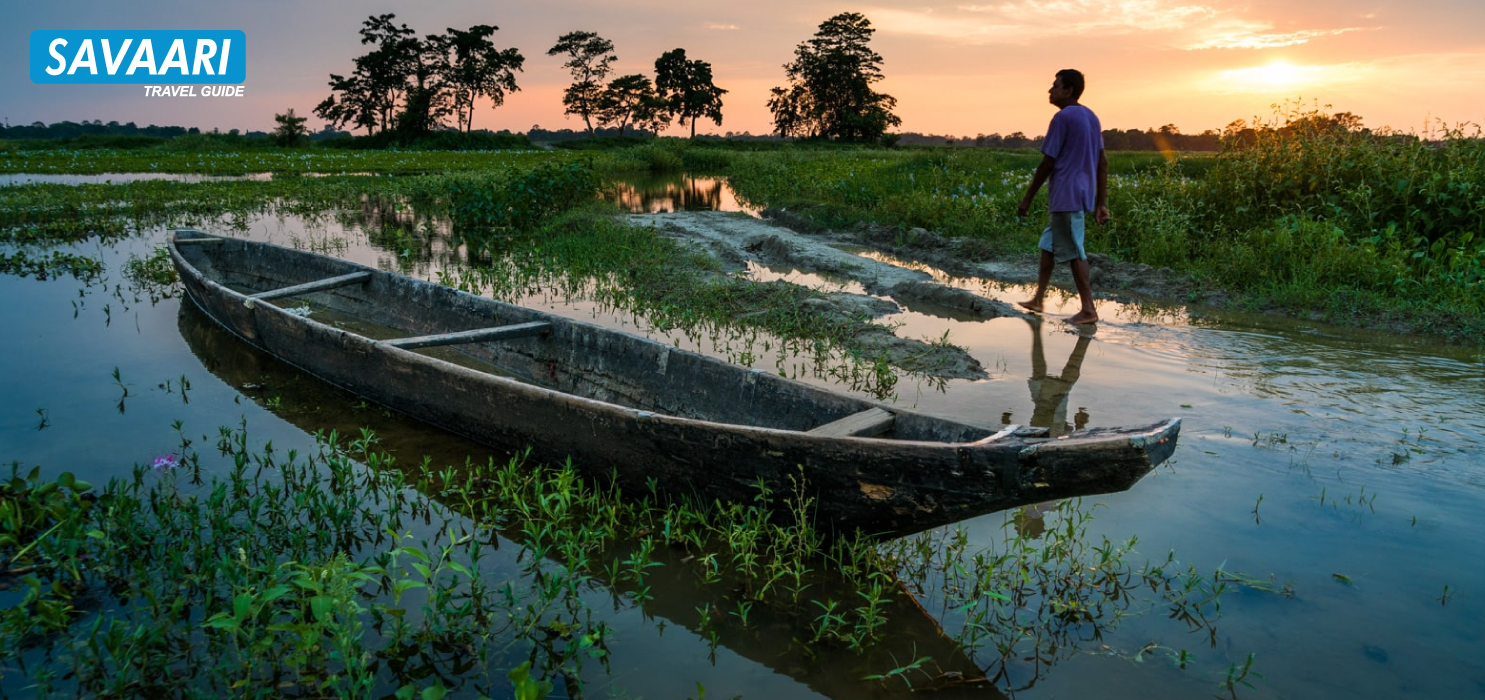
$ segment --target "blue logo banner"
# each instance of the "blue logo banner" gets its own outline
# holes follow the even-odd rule
[[[239,84],[246,80],[246,33],[239,30],[35,30],[30,34],[29,61],[31,81],[40,84]]]

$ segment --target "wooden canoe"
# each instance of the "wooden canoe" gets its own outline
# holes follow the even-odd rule
[[[989,428],[872,402],[687,351],[642,337],[462,292],[444,286],[322,255],[183,229],[171,236],[169,251],[188,296],[211,319],[248,343],[336,386],[437,426],[505,450],[529,446],[540,459],[572,461],[594,478],[615,478],[622,489],[752,503],[761,483],[782,494],[801,476],[814,500],[818,527],[889,535],[912,532],[1032,502],[1125,490],[1173,453],[1181,422],[1175,418],[1139,427],[1086,429],[1054,439],[1043,429],[1008,426]],[[292,311],[307,304],[314,311],[309,317]]]

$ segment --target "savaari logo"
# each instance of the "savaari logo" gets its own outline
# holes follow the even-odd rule
[[[141,31],[117,30],[35,30],[30,35],[30,72],[33,83],[48,84],[238,84],[246,80],[246,36],[241,30]]]

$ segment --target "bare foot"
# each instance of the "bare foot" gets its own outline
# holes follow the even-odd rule
[[[1025,301],[1017,302],[1018,305],[1028,310],[1039,313],[1043,311],[1043,302],[1036,300]]]
[[[1083,311],[1067,319],[1067,322],[1075,325],[1092,324],[1096,323],[1100,320],[1098,316],[1095,312]]]

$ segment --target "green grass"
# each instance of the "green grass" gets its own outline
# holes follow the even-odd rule
[[[1398,326],[1466,340],[1485,337],[1485,140],[1456,130],[1431,143],[1408,137],[1316,128],[1316,113],[1302,113],[1244,145],[1231,139],[1219,156],[1116,153],[1110,156],[1110,226],[1090,231],[1090,248],[1124,261],[1166,268],[1231,292],[1239,305],[1313,315],[1348,324]],[[1014,213],[1039,156],[1031,152],[942,149],[924,152],[889,151],[748,153],[733,155],[726,174],[741,197],[756,205],[784,209],[808,223],[837,230],[868,222],[903,229],[922,227],[946,236],[978,239],[992,255],[1023,255],[1032,249],[1042,226],[1041,213],[1019,220]]]
[[[141,149],[0,150],[0,172],[59,173],[153,172],[219,174],[274,173],[273,181],[31,186],[0,189],[0,238],[21,245],[121,236],[147,226],[235,221],[272,211],[318,216],[368,199],[412,207],[428,218],[464,213],[464,231],[477,239],[507,224],[525,194],[515,185],[548,163],[558,170],[582,162],[593,174],[694,172],[725,175],[745,203],[787,211],[799,222],[840,230],[867,223],[972,239],[983,256],[1025,256],[1041,231],[1042,216],[1015,217],[1015,208],[1041,155],[1033,151],[960,148],[905,149],[833,148],[810,144],[713,142],[663,138],[639,143],[594,142],[586,151],[510,152],[216,148],[223,140],[209,135]],[[1446,132],[1433,141],[1328,128],[1325,114],[1298,111],[1244,141],[1230,138],[1221,154],[1114,153],[1110,156],[1112,225],[1090,232],[1090,249],[1129,262],[1169,268],[1198,284],[1225,290],[1238,306],[1314,316],[1350,325],[1398,327],[1466,339],[1485,336],[1485,149],[1477,134]],[[655,308],[709,303],[693,296],[651,300]],[[506,192],[492,205],[474,201],[488,192]],[[561,197],[541,220],[572,203]],[[293,177],[305,173],[340,173],[335,177]],[[12,262],[15,271],[35,264]]]
[[[53,276],[60,272],[83,273],[75,258],[40,258],[23,250],[71,243],[90,238],[117,239],[151,227],[176,225],[228,231],[269,213],[290,214],[313,220],[369,208],[410,213],[418,223],[415,231],[382,227],[371,239],[394,249],[421,247],[422,231],[451,222],[452,245],[465,245],[478,264],[447,273],[446,284],[510,299],[533,285],[564,289],[645,317],[660,327],[701,335],[761,329],[797,346],[794,354],[814,359],[813,371],[837,373],[853,387],[884,397],[891,394],[896,376],[865,337],[882,331],[863,317],[832,315],[802,302],[823,297],[819,292],[783,283],[762,284],[722,273],[713,261],[687,251],[654,231],[621,223],[592,198],[600,178],[590,159],[565,154],[482,154],[483,166],[439,175],[304,177],[189,183],[158,180],[99,185],[33,185],[0,189],[0,239],[24,248],[4,258],[0,273]],[[905,363],[908,371],[931,372],[930,359]],[[623,158],[604,158],[602,167],[629,167]],[[386,154],[353,154],[369,163]],[[163,293],[150,287],[151,298]]]
[[[1213,628],[1227,579],[1164,563],[1135,565],[1129,543],[1094,542],[1086,533],[1091,514],[1072,501],[1037,515],[1047,530],[1025,536],[1009,527],[1004,543],[972,551],[962,530],[882,544],[859,536],[827,538],[813,527],[804,478],[778,493],[761,486],[752,503],[723,503],[620,492],[584,479],[570,466],[547,468],[517,457],[505,463],[400,466],[376,449],[376,436],[324,437],[309,454],[251,446],[245,430],[222,428],[211,445],[221,458],[203,458],[183,436],[180,451],[97,489],[70,476],[14,469],[0,492],[0,583],[15,584],[21,593],[0,612],[0,668],[22,677],[38,697],[282,697],[440,696],[444,690],[475,696],[508,696],[507,670],[523,668],[539,680],[561,680],[576,697],[585,669],[637,651],[611,634],[611,618],[627,610],[668,610],[672,623],[683,624],[694,600],[704,604],[692,630],[708,644],[752,635],[762,619],[796,667],[828,654],[860,655],[886,672],[899,645],[887,637],[896,615],[922,616],[902,586],[928,597],[947,590],[943,653],[983,655],[1004,668],[1033,653],[1043,665],[1066,658],[1148,604],[1171,609],[1179,633]],[[652,608],[652,576],[688,578],[687,599]]]
[[[68,149],[0,151],[0,173],[58,174],[145,173],[192,173],[214,175],[242,175],[252,173],[297,174],[339,174],[372,173],[382,175],[397,175],[478,171],[511,163],[533,162],[552,158],[553,154],[542,152],[498,151],[357,150],[330,148],[280,148],[269,146],[250,149],[228,148],[194,148],[179,142],[189,137],[179,137],[156,149]]]
[[[542,165],[580,162],[575,159],[535,154],[483,154],[452,172],[438,175],[298,177],[291,173],[268,180],[231,180],[188,183],[164,180],[146,180],[115,184],[41,184],[0,188],[0,240],[22,244],[56,244],[97,236],[108,239],[153,226],[203,224],[240,221],[272,211],[315,217],[347,209],[357,209],[366,201],[380,201],[391,207],[417,207],[424,216],[450,216],[455,192],[481,190],[496,192],[525,177]],[[384,154],[348,152],[346,162],[358,167],[377,162]],[[253,154],[229,154],[238,166]],[[112,161],[90,165],[116,171]],[[298,165],[311,168],[324,164],[307,160]],[[223,164],[214,161],[199,165],[207,170]],[[176,162],[172,167],[187,168],[192,163]],[[444,154],[455,159],[461,154]]]

